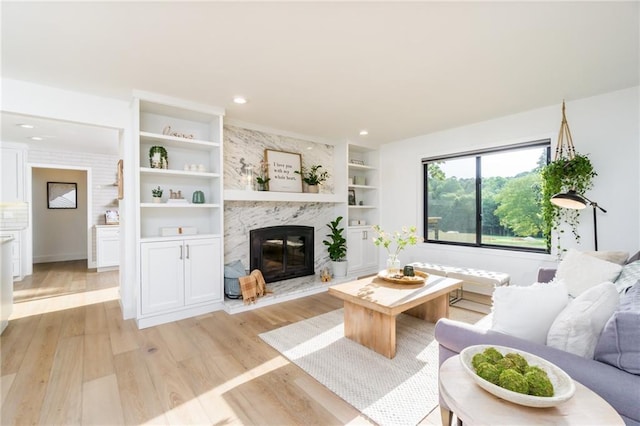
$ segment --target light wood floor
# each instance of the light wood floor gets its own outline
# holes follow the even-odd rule
[[[34,265],[34,274],[15,286],[14,317],[0,339],[1,425],[50,424],[210,424],[311,425],[368,424],[367,420],[356,410],[280,355],[257,336],[261,333],[342,307],[342,302],[324,293],[231,316],[222,311],[139,331],[132,319],[124,322],[117,298],[118,271],[97,273],[86,271],[84,261]],[[452,307],[450,317],[473,323],[481,318],[481,314]],[[437,407],[421,424],[440,425],[440,415]]]

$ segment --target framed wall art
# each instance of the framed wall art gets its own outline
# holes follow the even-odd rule
[[[114,225],[119,224],[119,211],[117,210],[107,210],[105,213],[105,223],[108,225]]]
[[[267,163],[269,182],[269,190],[279,192],[302,192],[302,180],[300,175],[294,172],[301,170],[301,154],[265,149],[265,159]]]
[[[348,205],[356,205],[356,196],[355,191],[354,189],[350,189],[349,191],[348,189]]]
[[[47,182],[47,205],[48,209],[77,209],[77,183],[51,182]]]

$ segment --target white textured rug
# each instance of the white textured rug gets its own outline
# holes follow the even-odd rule
[[[306,372],[360,411],[371,420],[381,425],[417,425],[438,403],[438,347],[433,335],[434,324],[402,314],[397,319],[397,354],[393,359],[389,359],[344,337],[343,322],[343,310],[340,309],[261,334],[261,338]]]

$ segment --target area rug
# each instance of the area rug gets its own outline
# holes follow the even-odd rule
[[[325,386],[379,425],[416,425],[438,405],[438,347],[433,335],[434,324],[404,314],[398,315],[396,332],[397,352],[393,359],[389,359],[344,337],[342,308],[334,311],[286,326],[260,335],[262,339]]]

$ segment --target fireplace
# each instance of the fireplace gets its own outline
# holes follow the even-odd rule
[[[260,269],[267,283],[277,281],[314,274],[314,228],[306,226],[275,226],[250,230],[250,269]]]

